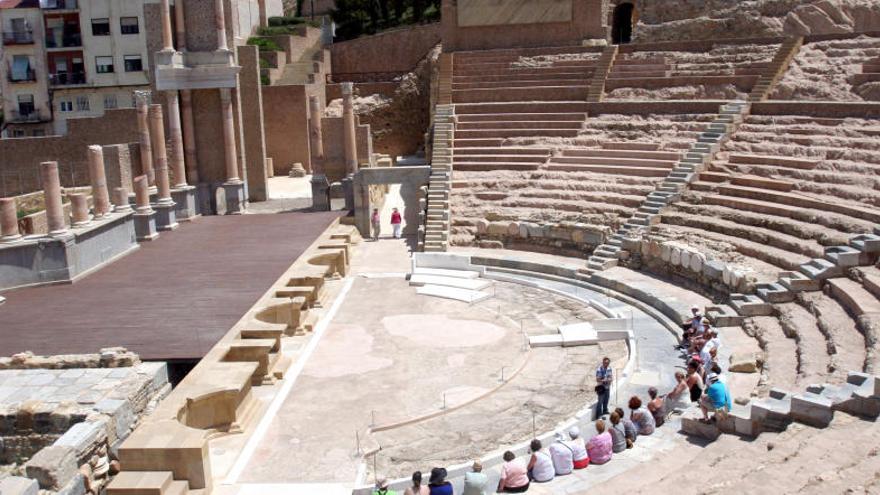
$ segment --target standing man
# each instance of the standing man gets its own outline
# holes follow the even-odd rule
[[[391,223],[393,231],[393,235],[395,239],[400,239],[401,235],[402,218],[396,206],[393,210],[391,217]]]
[[[371,222],[373,234],[373,240],[378,241],[380,233],[381,222],[379,213],[378,209],[374,209],[371,218]]]
[[[601,366],[596,369],[596,380],[597,384],[595,388],[598,398],[597,413],[597,417],[601,417],[609,414],[608,405],[610,397],[610,389],[613,379],[612,370],[610,366],[610,359],[604,356]]]

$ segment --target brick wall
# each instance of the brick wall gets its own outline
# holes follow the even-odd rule
[[[68,120],[68,134],[64,136],[37,137],[0,140],[0,155],[3,159],[0,175],[0,196],[12,196],[36,191],[42,189],[39,174],[39,163],[47,161],[58,161],[62,185],[68,187],[89,184],[87,153],[87,147],[94,144],[103,145],[134,142],[138,141],[136,109],[119,109],[108,111],[101,117],[74,119]]]
[[[347,80],[344,74],[373,73],[408,73],[427,53],[431,48],[441,41],[441,23],[429,24],[404,28],[330,45],[332,64],[332,73],[338,75],[340,81]]]

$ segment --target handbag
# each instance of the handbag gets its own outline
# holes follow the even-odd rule
[[[602,394],[606,393],[607,389],[607,388],[604,384],[600,384],[595,387],[595,392],[598,394]]]

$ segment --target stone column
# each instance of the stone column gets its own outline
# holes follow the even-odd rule
[[[217,38],[218,50],[228,50],[225,21],[224,4],[224,0],[215,0],[215,29]]]
[[[118,213],[124,214],[133,211],[129,202],[129,197],[128,190],[124,187],[118,187],[114,189],[113,196],[113,200],[117,214]],[[149,201],[149,198],[146,200]]]
[[[171,165],[174,177],[174,188],[187,187],[187,183],[185,169],[185,158],[184,153],[179,104],[178,91],[169,91],[166,93],[167,99],[167,105],[169,117],[169,122],[168,124],[172,149],[172,158]]]
[[[314,95],[309,97],[309,132],[311,152],[310,155],[312,177],[311,182],[313,209],[317,211],[327,211],[331,209],[331,205],[329,195],[330,184],[325,174],[324,165],[324,155],[322,125],[322,113],[320,103],[318,97]]]
[[[151,207],[148,180],[144,174],[133,179],[136,198],[136,208],[134,216],[134,221],[136,237],[138,242],[150,241],[158,237],[156,222],[156,213]]]
[[[174,181],[171,195],[175,205],[175,213],[177,221],[187,221],[192,220],[199,216],[197,209],[196,188],[187,184],[186,175],[186,166],[184,144],[181,126],[178,91],[170,91],[166,93],[169,119],[169,127],[171,147],[171,166],[174,177]]]
[[[356,173],[358,168],[355,118],[353,104],[353,84],[349,82],[342,83],[343,107],[344,149],[345,164],[347,176]]]
[[[149,107],[148,102],[149,92],[141,91],[135,92],[137,102],[138,124],[138,130],[139,138],[141,167],[143,174],[147,176],[148,184],[152,187],[155,183],[155,173],[153,167],[152,147],[149,126]]]
[[[183,90],[180,92],[182,111],[182,127],[184,144],[185,164],[189,183],[194,185],[199,183],[200,179],[199,175],[194,127],[194,119],[192,107],[192,94],[191,90]]]
[[[64,219],[61,191],[61,187],[57,161],[43,162],[40,166],[41,178],[43,187],[49,235],[59,235],[67,233],[67,228]]]
[[[161,0],[160,6],[162,29],[162,38],[163,46],[162,51],[174,51],[171,20],[170,4],[169,0]]]
[[[153,211],[150,202],[148,182],[143,175],[135,178],[134,182],[136,209],[136,213],[152,213]]]
[[[161,105],[157,104],[151,104],[149,108],[150,134],[152,146],[154,169],[156,176],[156,184],[158,188],[158,194],[157,203],[164,204],[171,202],[167,155],[164,127],[163,111]]]
[[[223,183],[224,199],[218,201],[218,214],[236,214],[241,213],[244,207],[244,184],[239,175],[237,163],[237,152],[236,147],[232,97],[230,88],[220,88],[221,110],[223,128],[224,150],[227,180]]]
[[[16,208],[16,201],[12,198],[0,198],[0,242],[14,242],[22,239],[18,226],[18,222]]]
[[[163,111],[161,105],[155,103],[149,107],[150,127],[157,184],[158,188],[158,195],[155,207],[157,228],[161,231],[174,229],[178,226],[174,208],[175,204],[171,195],[164,127]]]
[[[177,48],[178,51],[186,51],[187,47],[186,40],[185,15],[184,0],[176,0],[174,8]]]
[[[88,203],[86,195],[81,193],[67,195],[71,205],[71,211],[72,227],[76,228],[83,227],[91,223],[90,222]]]
[[[100,219],[111,213],[111,207],[105,170],[105,166],[102,146],[98,145],[91,145],[88,149],[89,168],[94,204],[94,213],[95,219]]]

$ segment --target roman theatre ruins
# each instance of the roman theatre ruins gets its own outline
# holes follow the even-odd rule
[[[457,494],[476,460],[482,464],[488,494],[496,491],[508,451],[525,464],[534,438],[547,447],[577,428],[586,441],[598,435],[597,367],[610,359],[609,405],[632,417],[630,398],[671,392],[695,355],[715,363],[731,403],[706,421],[697,400],[666,409],[663,422],[605,462],[529,485],[528,493],[880,493],[880,23],[880,1],[439,0],[360,7],[348,2],[209,0],[144,0],[139,23],[151,55],[143,70],[151,80],[126,105],[89,117],[68,117],[66,135],[26,135],[28,122],[9,123],[16,134],[0,143],[0,357],[0,415],[0,495],[178,495],[373,494],[379,485],[403,494],[414,472],[442,468]],[[4,49],[16,69],[42,70],[35,45],[56,70],[61,51],[22,38],[16,16],[46,16],[44,27],[107,14],[115,27],[117,13],[91,2],[35,2],[0,1]],[[711,344],[681,342],[695,311],[717,333]],[[15,96],[31,81],[9,76]],[[43,82],[62,95],[56,74]]]

